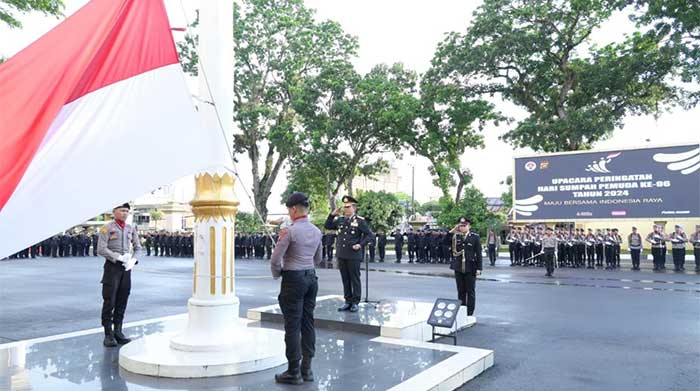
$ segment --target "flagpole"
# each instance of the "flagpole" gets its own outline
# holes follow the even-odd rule
[[[285,363],[284,335],[281,331],[247,326],[248,322],[239,318],[239,302],[235,287],[235,256],[234,252],[235,222],[239,204],[234,194],[235,179],[225,166],[219,170],[195,175],[195,196],[191,203],[195,219],[194,232],[194,256],[192,297],[188,300],[188,318],[185,330],[168,339],[163,336],[147,336],[124,346],[120,353],[120,365],[131,372],[166,377],[208,377],[238,374],[268,369]],[[199,12],[199,96],[204,103],[198,107],[204,131],[223,135],[221,148],[225,151],[227,163],[231,158],[229,151],[233,135],[233,0],[201,0]],[[153,364],[158,368],[153,374]]]

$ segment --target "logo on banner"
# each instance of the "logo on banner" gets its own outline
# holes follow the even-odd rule
[[[588,165],[585,171],[599,173],[612,173],[607,166],[613,159],[621,155],[622,152],[616,152],[618,153],[613,153],[601,158],[597,161],[593,161],[592,163]]]
[[[537,164],[533,161],[530,161],[526,162],[524,167],[525,169],[526,170],[530,172],[535,170],[537,168]]]

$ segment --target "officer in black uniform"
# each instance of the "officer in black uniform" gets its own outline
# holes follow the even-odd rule
[[[467,315],[472,316],[475,309],[475,291],[476,277],[481,274],[482,268],[482,249],[479,235],[470,231],[470,227],[471,221],[465,217],[461,217],[457,225],[450,231],[452,235],[452,253],[453,257],[451,262],[450,269],[454,270],[458,293],[458,298],[462,304],[467,306]]]
[[[377,236],[378,237],[377,241],[377,245],[379,258],[379,262],[384,262],[386,246],[387,244],[387,237],[385,233],[383,232],[379,232]]]
[[[403,233],[399,230],[398,229],[393,233],[395,248],[396,258],[395,263],[401,263],[403,247],[404,238]]]
[[[406,235],[407,241],[408,253],[409,259],[409,263],[414,263],[414,258],[416,257],[417,247],[417,235],[413,232],[412,228],[409,227],[409,228]]]
[[[357,215],[357,200],[350,196],[342,197],[344,216],[338,217],[341,207],[334,210],[327,218],[324,229],[337,230],[337,253],[338,265],[343,283],[345,304],[337,310],[341,311],[357,312],[361,296],[360,265],[363,258],[363,247],[374,240],[375,236],[365,219]]]

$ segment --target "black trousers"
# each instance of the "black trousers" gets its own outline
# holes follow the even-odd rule
[[[604,253],[604,246],[601,244],[596,244],[596,265],[601,266],[603,265]]]
[[[494,244],[489,244],[488,247],[488,254],[491,266],[495,265],[496,257],[496,245]]]
[[[360,268],[361,260],[352,260],[342,259],[338,258],[338,267],[340,272],[343,285],[345,303],[350,304],[359,304],[361,297],[361,291]]]
[[[325,259],[329,262],[332,261],[333,258],[334,248],[332,245],[327,245],[326,247],[325,245],[326,257]]]
[[[615,263],[614,262],[614,251],[613,246],[605,246],[605,260],[606,266],[610,267],[614,267]]]
[[[545,248],[544,251],[545,267],[546,267],[547,275],[551,275],[554,271],[554,257],[555,253],[554,248]]]
[[[283,271],[280,293],[278,299],[284,318],[286,357],[289,362],[298,362],[302,356],[313,357],[315,353],[314,311],[318,289],[318,280],[314,269],[297,271]]]
[[[399,244],[395,245],[396,259],[397,262],[401,262],[402,257],[403,245],[404,244],[398,245]]]
[[[125,271],[121,263],[115,264],[109,261],[105,261],[102,281],[102,290],[103,304],[101,314],[102,325],[111,327],[112,324],[121,324],[123,321],[131,286],[131,271]]]
[[[681,248],[683,249],[672,249],[672,253],[674,265],[675,270],[679,270],[684,267],[685,259],[685,248]]]
[[[639,249],[630,249],[630,251],[632,262],[633,268],[639,268],[640,264],[640,258],[641,250]]]
[[[653,259],[654,269],[656,270],[664,266],[665,262],[665,258],[666,254],[663,248],[656,248],[652,247],[652,251],[651,249]]]
[[[509,253],[511,266],[515,264],[515,245],[512,243],[510,243],[508,247],[509,249]]]
[[[585,247],[586,251],[587,261],[587,266],[589,267],[593,267],[594,265],[594,246],[587,246]]]
[[[695,261],[696,269],[700,269],[700,248],[694,248],[694,257]]]
[[[458,271],[455,271],[455,276],[458,294],[458,300],[460,300],[462,305],[466,305],[468,317],[469,316],[473,315],[475,308],[475,295],[476,273],[472,272],[462,273]]]
[[[413,262],[416,255],[416,249],[415,244],[411,243],[409,243],[408,246],[408,253],[409,261],[412,262]]]
[[[378,250],[379,260],[380,262],[384,262],[384,261],[386,250],[385,246],[378,246]]]
[[[375,260],[375,247],[373,246],[368,246],[369,258],[369,262],[374,262]]]

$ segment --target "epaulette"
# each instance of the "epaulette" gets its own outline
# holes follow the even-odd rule
[[[108,232],[108,228],[106,223],[105,226],[104,224],[100,230],[101,233],[103,234]]]
[[[363,220],[365,220],[365,218],[361,216],[358,215],[354,216],[358,219]]]

